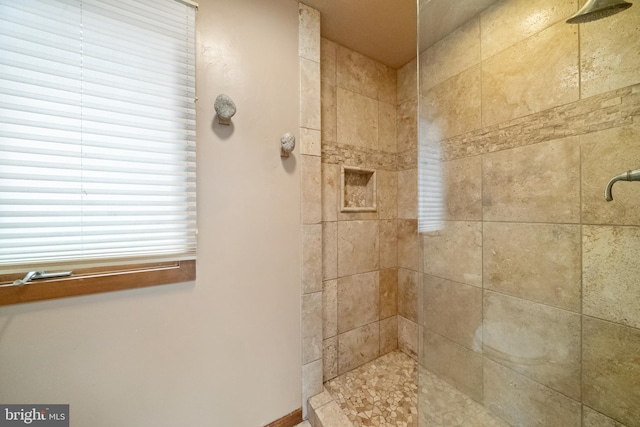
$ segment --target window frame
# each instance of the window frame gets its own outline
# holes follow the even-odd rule
[[[42,279],[31,281],[23,285],[14,285],[13,281],[22,279],[25,274],[0,274],[0,306],[86,295],[160,285],[193,281],[196,277],[196,260],[191,260],[181,261],[153,263],[130,265],[76,269],[71,276],[62,278]]]

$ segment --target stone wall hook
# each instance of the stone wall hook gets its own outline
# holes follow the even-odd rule
[[[236,108],[235,104],[230,97],[224,94],[219,94],[216,99],[214,105],[215,110],[218,117],[218,123],[224,125],[231,125],[231,119],[236,112]]]
[[[281,138],[281,157],[289,157],[290,153],[294,150],[295,146],[295,137],[293,134],[289,133],[285,133]]]

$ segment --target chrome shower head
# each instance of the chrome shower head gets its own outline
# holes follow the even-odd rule
[[[566,22],[570,24],[579,24],[593,21],[607,17],[622,11],[632,6],[632,3],[629,3],[623,0],[588,0],[585,4],[576,14],[569,18]]]

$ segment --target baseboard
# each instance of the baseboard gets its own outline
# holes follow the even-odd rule
[[[265,427],[294,427],[302,422],[302,408],[300,408],[266,425]]]

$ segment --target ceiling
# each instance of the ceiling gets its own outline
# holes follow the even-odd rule
[[[302,2],[320,11],[321,15],[321,32],[322,36],[394,68],[398,68],[407,63],[416,56],[416,0],[302,0]]]
[[[389,66],[398,69],[416,56],[417,0],[302,0],[302,2],[321,12],[321,32],[322,36]],[[488,7],[494,0],[420,0],[425,6],[421,7],[421,30],[420,46],[422,50],[439,40],[476,14]]]

